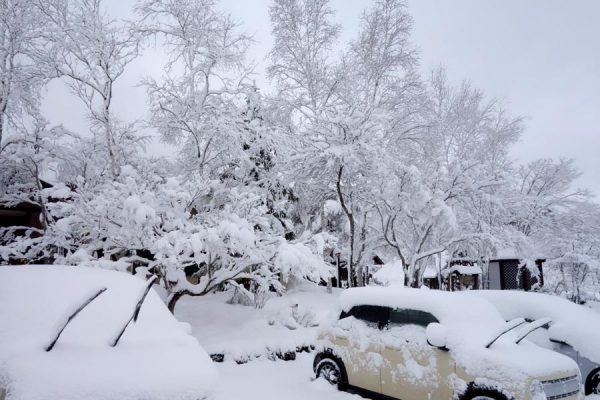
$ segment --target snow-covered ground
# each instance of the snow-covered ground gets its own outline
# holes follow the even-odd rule
[[[214,395],[214,400],[228,400],[232,399],[259,400],[283,399],[290,400],[304,400],[308,399],[317,400],[337,400],[362,399],[362,397],[348,393],[341,392],[322,379],[315,380],[312,371],[313,355],[304,353],[299,355],[295,361],[272,361],[265,359],[259,359],[245,364],[239,365],[234,362],[217,363],[220,376]]]
[[[249,306],[227,304],[232,293],[220,293],[197,297],[183,297],[176,308],[175,314],[178,320],[190,323],[192,327],[192,333],[209,354],[223,354],[226,360],[234,360],[241,361],[255,358],[259,356],[272,356],[277,353],[281,354],[314,345],[319,325],[329,318],[337,303],[337,288],[332,295],[326,292],[326,288],[305,285],[288,291],[285,296],[270,298],[261,310]]]
[[[246,400],[277,400],[281,399],[292,400],[303,400],[307,399],[316,400],[358,400],[364,398],[355,394],[339,391],[322,379],[315,380],[312,371],[312,364],[313,356],[309,354],[302,354],[294,361],[272,361],[261,359],[240,365],[233,362],[217,363],[220,378],[215,391],[213,400],[228,400],[242,397]],[[591,395],[586,397],[586,400],[600,400],[600,395]]]
[[[599,313],[600,313],[600,301],[591,301],[586,304],[587,305],[592,309]]]
[[[231,293],[210,294],[206,296],[182,298],[176,308],[176,318],[192,324],[192,333],[209,354],[225,354],[225,362],[216,363],[220,376],[212,400],[227,400],[235,398],[243,398],[247,400],[293,399],[338,400],[362,398],[356,395],[339,391],[323,380],[315,380],[312,365],[314,353],[299,353],[295,361],[283,361],[273,357],[276,352],[283,353],[314,344],[319,325],[335,314],[339,291],[335,288],[333,294],[329,294],[324,287],[304,286],[290,290],[285,296],[270,298],[262,310],[247,306],[227,304]],[[252,360],[239,365],[236,360]]]

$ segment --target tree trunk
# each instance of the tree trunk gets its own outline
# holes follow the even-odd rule
[[[345,202],[343,194],[341,188],[341,183],[343,171],[343,165],[341,165],[338,171],[338,175],[336,183],[336,187],[339,201],[341,206],[349,221],[350,227],[350,252],[349,259],[347,264],[348,274],[348,283],[349,287],[353,287],[354,265],[354,252],[355,230],[355,222],[353,214],[351,210],[347,206]]]
[[[168,301],[167,306],[170,312],[174,315],[175,309],[177,302],[187,293],[183,292],[177,292],[172,295]]]
[[[4,123],[4,113],[2,112],[0,112],[0,151],[2,148],[2,142]],[[1,98],[0,100],[1,102]]]
[[[105,136],[106,141],[111,173],[113,178],[115,178],[119,175],[120,171],[116,158],[113,146],[116,144],[114,138],[114,133],[112,129],[112,124],[110,111],[110,107],[112,99],[112,81],[107,81],[105,87],[105,91],[103,94],[103,112]]]

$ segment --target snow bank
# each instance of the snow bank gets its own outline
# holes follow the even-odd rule
[[[126,400],[199,399],[208,394],[216,379],[216,371],[207,355],[194,338],[186,333],[184,327],[174,319],[153,289],[148,294],[136,323],[130,325],[117,346],[113,348],[109,344],[132,313],[145,281],[120,272],[80,267],[43,266],[0,267],[0,385],[8,388],[8,400],[77,399],[115,399]],[[48,352],[44,350],[73,306],[97,287],[108,289],[79,314],[65,330],[52,351]]]
[[[497,308],[505,319],[512,319],[518,317],[533,319],[548,317],[553,320],[548,331],[551,339],[567,343],[594,362],[600,363],[600,346],[597,339],[600,331],[600,315],[591,309],[571,302],[560,297],[539,293],[515,291],[482,290],[478,291],[471,291],[469,294],[488,300]]]

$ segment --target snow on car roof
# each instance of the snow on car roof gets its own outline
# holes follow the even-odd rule
[[[487,300],[493,304],[507,320],[519,317],[534,319],[548,317],[554,320],[549,329],[549,334],[552,339],[567,343],[592,361],[600,364],[600,347],[597,340],[597,334],[600,330],[600,314],[586,307],[578,305],[560,297],[541,293],[517,291],[483,290],[470,291],[470,294]]]
[[[2,266],[0,272],[0,386],[8,387],[9,399],[151,399],[197,399],[206,396],[216,379],[216,371],[209,358],[197,342],[170,313],[154,290],[150,291],[141,309],[137,322],[130,325],[115,348],[109,345],[132,314],[139,296],[145,284],[143,280],[121,272],[81,267],[53,266]],[[69,314],[89,293],[106,286],[106,291],[88,305],[67,327],[53,349],[47,353],[45,349]]]
[[[407,308],[429,312],[435,316],[441,323],[450,323],[458,321],[467,322],[485,322],[497,326],[504,324],[504,320],[500,314],[492,305],[485,301],[475,300],[470,297],[464,297],[462,293],[423,289],[415,289],[395,287],[385,288],[379,287],[350,288],[341,294],[340,303],[343,310],[347,311],[355,305],[377,305],[395,308]]]

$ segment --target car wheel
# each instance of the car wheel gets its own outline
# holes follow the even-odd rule
[[[508,400],[506,396],[494,389],[488,388],[480,388],[473,386],[469,386],[462,396],[460,396],[460,400]]]
[[[331,384],[336,386],[341,389],[345,384],[341,366],[335,361],[329,358],[323,358],[318,364],[316,368],[316,378],[323,378]]]
[[[600,369],[596,369],[589,374],[586,380],[586,385],[585,389],[586,395],[595,394],[600,394]]]

